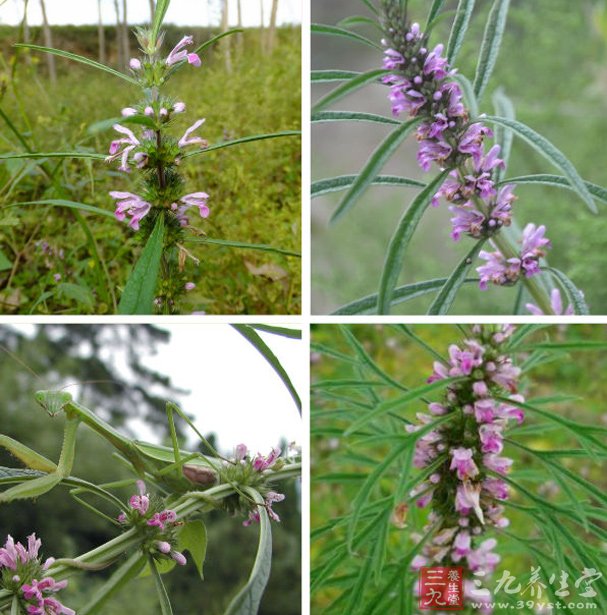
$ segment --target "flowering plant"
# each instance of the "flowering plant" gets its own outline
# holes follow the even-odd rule
[[[203,259],[196,251],[196,245],[218,245],[224,248],[279,254],[286,258],[299,258],[299,252],[252,241],[235,241],[207,236],[203,226],[194,223],[194,218],[205,221],[216,206],[226,207],[227,203],[220,203],[207,185],[189,184],[188,163],[201,154],[256,141],[298,136],[301,131],[287,130],[231,138],[228,129],[224,130],[224,140],[210,145],[204,137],[204,117],[193,117],[188,128],[177,128],[178,118],[190,112],[190,102],[168,93],[167,83],[185,67],[203,70],[209,63],[206,51],[225,36],[242,33],[242,29],[228,30],[197,46],[190,35],[183,36],[171,50],[164,51],[164,33],[161,28],[170,0],[160,0],[156,5],[152,26],[134,29],[141,55],[131,58],[126,73],[79,55],[57,49],[27,44],[17,46],[64,57],[112,75],[140,91],[124,108],[113,110],[114,118],[95,123],[90,129],[91,134],[109,129],[114,131],[113,139],[108,139],[106,153],[87,151],[59,152],[37,152],[28,147],[28,153],[0,155],[2,159],[79,159],[104,162],[113,183],[105,200],[106,208],[65,198],[67,190],[54,186],[63,197],[28,201],[26,205],[39,204],[107,216],[112,205],[115,219],[126,226],[125,234],[132,235],[143,247],[139,258],[133,265],[125,285],[112,279],[95,246],[91,257],[105,279],[94,292],[77,290],[68,279],[73,273],[60,255],[57,259],[45,238],[41,250],[53,271],[48,280],[58,295],[64,290],[86,301],[91,312],[95,298],[105,297],[103,312],[112,310],[122,314],[179,313],[187,293],[193,296]],[[267,264],[257,275],[281,272],[280,280],[287,277],[287,272],[276,265]],[[113,284],[120,286],[121,294],[117,299]],[[207,173],[204,182],[218,183]],[[90,243],[94,245],[96,238],[90,236]]]
[[[312,500],[317,503],[312,512],[311,590],[313,607],[324,612],[414,612],[420,568],[462,569],[466,613],[506,613],[518,608],[520,597],[555,603],[564,595],[558,578],[594,578],[593,595],[600,610],[607,596],[600,546],[603,534],[600,509],[607,500],[604,494],[605,425],[599,425],[593,399],[584,401],[570,394],[588,389],[578,378],[590,366],[601,371],[607,359],[604,328],[491,325],[349,326],[317,326],[312,343]],[[532,573],[542,586],[542,594],[504,596],[499,594],[513,569],[518,574]],[[564,350],[574,352],[584,366],[572,373]],[[554,390],[554,381],[569,387],[561,395]],[[583,580],[576,585],[584,597],[593,594],[584,592]],[[583,351],[593,351],[593,358],[584,357]]]
[[[588,314],[584,295],[563,272],[548,265],[547,252],[553,247],[547,236],[549,219],[527,224],[520,232],[515,222],[517,183],[537,183],[563,187],[575,192],[593,213],[598,213],[594,199],[605,200],[607,191],[582,179],[572,164],[555,146],[531,128],[515,119],[513,105],[501,90],[495,96],[496,115],[481,113],[479,107],[495,66],[509,8],[509,0],[495,0],[488,17],[475,76],[472,81],[458,71],[456,61],[474,9],[473,0],[460,0],[447,42],[430,43],[442,15],[444,1],[433,2],[424,28],[409,13],[407,0],[384,0],[364,3],[374,12],[374,17],[345,21],[345,27],[318,25],[315,30],[383,50],[383,67],[363,73],[319,70],[314,76],[315,82],[343,81],[344,83],[318,100],[313,110],[312,122],[361,121],[393,126],[393,131],[377,148],[359,174],[318,180],[312,187],[312,197],[347,189],[331,220],[336,220],[348,212],[368,188],[374,184],[422,188],[396,227],[386,253],[376,293],[337,309],[338,314],[374,312],[387,315],[394,305],[431,293],[436,295],[428,309],[428,314],[447,314],[463,285],[476,280],[479,290],[489,292],[491,286],[518,286],[515,313],[554,314],[567,313]],[[417,282],[396,288],[408,247],[428,206],[440,207],[445,200],[452,215],[450,237],[456,242],[469,237],[474,243],[448,277]],[[563,176],[539,175],[504,179],[513,136],[520,137],[561,170]],[[371,83],[385,84],[393,118],[368,113],[326,110],[331,104]],[[411,133],[417,137],[417,161],[423,172],[439,171],[429,182],[380,174],[382,167]],[[353,28],[372,22],[382,30],[381,46],[358,33]],[[478,257],[475,269],[478,279],[468,277]]]

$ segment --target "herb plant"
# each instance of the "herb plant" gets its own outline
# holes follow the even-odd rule
[[[370,46],[383,52],[383,66],[364,72],[333,70],[313,72],[314,83],[344,82],[317,101],[313,108],[312,122],[368,122],[392,127],[392,131],[372,154],[359,174],[319,180],[312,185],[312,197],[346,189],[346,193],[331,217],[335,222],[349,211],[372,185],[411,187],[421,189],[402,216],[387,247],[384,265],[377,283],[378,292],[337,309],[338,314],[376,313],[389,314],[393,305],[427,294],[435,295],[426,312],[434,315],[447,314],[463,285],[476,281],[481,292],[490,292],[490,286],[517,286],[512,312],[534,314],[589,313],[583,294],[565,273],[550,266],[546,257],[553,246],[548,238],[550,225],[549,207],[545,218],[520,229],[516,223],[517,184],[545,184],[574,191],[591,212],[598,213],[595,201],[607,201],[607,190],[583,180],[564,153],[532,128],[515,119],[513,103],[498,89],[493,98],[495,114],[487,114],[481,105],[497,59],[508,16],[509,0],[495,0],[489,13],[474,75],[471,79],[457,71],[457,57],[466,36],[475,5],[474,0],[461,0],[457,5],[448,39],[433,42],[435,26],[453,13],[445,11],[445,0],[431,2],[425,25],[418,23],[406,0],[362,0],[374,17],[353,16],[338,26],[313,25],[313,32]],[[472,240],[471,247],[449,275],[439,279],[422,280],[398,288],[399,276],[407,268],[406,251],[428,206],[443,207],[446,201],[452,215],[450,236],[455,241]],[[540,174],[506,178],[506,169],[515,135],[528,144],[561,171],[561,175]],[[380,83],[386,86],[393,117],[357,111],[327,110],[336,102],[365,86]],[[413,133],[418,141],[417,162],[423,171],[434,175],[426,182],[405,177],[380,174],[383,167]],[[356,32],[361,25],[381,30],[381,44]],[[478,278],[469,277],[473,270]]]
[[[605,496],[604,476],[607,428],[600,423],[602,386],[586,400],[575,393],[587,391],[587,372],[604,369],[607,345],[604,326],[543,327],[538,325],[343,326],[317,325],[312,342],[312,500],[318,504],[312,510],[311,588],[313,607],[324,613],[416,613],[418,571],[423,567],[463,567],[466,613],[539,613],[561,600],[572,613],[605,608],[607,593],[604,544]],[[533,590],[521,591],[521,582],[532,577]]]

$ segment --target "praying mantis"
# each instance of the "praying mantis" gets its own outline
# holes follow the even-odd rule
[[[57,464],[10,437],[0,434],[0,445],[20,460],[30,469],[40,471],[46,474],[11,487],[0,494],[0,503],[42,495],[70,476],[74,462],[77,430],[80,424],[84,424],[106,440],[115,448],[122,460],[131,465],[135,473],[141,478],[151,480],[160,487],[166,486],[172,493],[193,490],[195,484],[199,488],[212,485],[218,482],[222,461],[229,462],[220,457],[209,457],[197,452],[184,451],[179,448],[174,421],[175,413],[185,420],[206,444],[205,439],[179,407],[171,401],[167,402],[167,411],[172,447],[168,447],[127,438],[89,409],[74,401],[70,393],[63,391],[40,391],[35,394],[36,401],[52,418],[62,412],[65,416],[62,447]]]

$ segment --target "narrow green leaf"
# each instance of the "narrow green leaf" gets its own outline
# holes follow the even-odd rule
[[[159,214],[154,229],[147,242],[133,270],[130,275],[119,303],[119,314],[125,315],[130,314],[151,314],[153,310],[153,302],[155,294],[161,259],[163,252],[165,231],[164,216]]]
[[[157,0],[155,8],[154,13],[151,30],[151,35],[150,37],[152,46],[154,46],[156,42],[166,13],[169,7],[170,0]]]
[[[375,69],[350,78],[347,82],[333,90],[318,101],[312,109],[312,113],[315,113],[334,103],[370,83],[381,83],[380,78],[391,73],[391,71],[380,69]]]
[[[340,81],[347,81],[352,79],[357,76],[361,75],[361,73],[356,71],[332,70],[315,70],[311,72],[311,83],[326,83]]]
[[[486,240],[482,239],[474,245],[470,251],[457,266],[435,298],[428,310],[427,315],[442,315],[447,314],[474,261],[477,257]]]
[[[520,122],[502,117],[486,116],[484,120],[492,123],[501,125],[511,129],[519,136],[532,146],[536,150],[563,172],[571,185],[593,213],[597,213],[597,209],[591,194],[582,179],[573,165],[560,150],[557,149],[552,143],[529,127]]]
[[[129,125],[127,124],[141,125],[149,128],[153,128],[157,125],[153,118],[143,115],[134,115],[127,117],[115,117],[95,122],[88,127],[87,132],[90,134],[96,134],[110,129],[116,124]]]
[[[394,291],[391,302],[391,307],[399,304],[436,291],[442,287],[448,278],[441,278],[417,283],[410,284],[398,287]],[[353,302],[347,304],[332,313],[332,315],[350,315],[376,313],[378,294],[374,293]],[[463,283],[478,283],[478,279],[467,279]]]
[[[0,154],[0,160],[13,159],[25,159],[52,158],[63,158],[86,159],[90,159],[105,160],[106,156],[97,153],[87,152],[48,152],[44,153],[40,152],[28,152],[30,153],[8,154]]]
[[[93,213],[114,219],[115,219],[114,214],[110,211],[86,204],[60,199],[47,199],[45,200],[21,202],[13,203],[4,207],[5,208],[38,205],[46,205],[69,208]]]
[[[430,393],[447,387],[448,385],[461,380],[457,378],[449,378],[440,380],[411,389],[398,397],[389,399],[381,402],[375,406],[372,410],[363,414],[344,431],[344,435],[347,436],[357,431],[371,422],[383,416],[391,411],[398,410],[409,404],[427,396]],[[416,438],[425,433],[427,425],[412,435]],[[447,419],[440,418],[431,424],[435,426]]]
[[[257,508],[260,516],[260,531],[257,556],[247,583],[234,598],[226,610],[225,615],[252,615],[257,613],[261,599],[270,575],[272,550],[271,528],[263,497],[254,489],[246,486],[244,489],[254,500],[258,504]]]
[[[402,391],[407,391],[408,388],[392,378],[377,364],[367,352],[364,347],[347,325],[339,325],[341,331],[349,344],[354,350],[365,365],[373,372],[388,384]]]
[[[446,56],[450,65],[454,65],[455,59],[463,43],[475,4],[475,0],[460,0],[457,8],[457,12],[453,23],[448,42]]]
[[[0,271],[3,271],[8,270],[12,268],[12,263],[0,249]]]
[[[301,257],[301,253],[292,251],[263,244],[253,244],[241,242],[216,239],[205,237],[198,238],[192,237],[185,240],[189,243],[194,243],[216,245],[240,249],[248,249],[276,253],[299,258]]]
[[[207,544],[207,533],[205,523],[201,520],[193,520],[186,523],[180,529],[178,535],[179,551],[187,550],[190,554],[193,560],[201,580],[204,580],[203,567],[206,556]]]
[[[413,438],[392,449],[375,468],[365,481],[352,502],[352,512],[348,526],[347,537],[347,543],[351,552],[354,542],[355,531],[358,525],[363,506],[365,505],[374,487],[377,486],[379,480],[386,471],[407,449],[413,445]]]
[[[532,175],[520,176],[505,179],[498,182],[501,184],[513,183],[518,184],[538,184],[566,188],[575,192],[576,190],[567,178],[562,176],[547,174],[536,174]],[[607,204],[607,189],[591,182],[583,181],[589,192],[596,198]]]
[[[250,342],[265,359],[280,378],[290,394],[297,407],[300,414],[302,409],[302,404],[299,396],[287,373],[278,359],[272,351],[258,334],[253,327],[249,325],[239,324],[232,324],[233,328]]]
[[[83,56],[78,55],[73,53],[57,49],[37,45],[21,43],[17,43],[13,46],[21,48],[27,48],[36,51],[40,51],[65,58],[88,65],[92,67],[106,72],[122,79],[136,85],[138,84],[137,80],[127,75],[107,66]]]
[[[462,74],[455,74],[454,79],[460,84],[465,101],[469,109],[471,119],[473,120],[478,117],[479,113],[478,101],[474,92],[472,84],[469,79]]]
[[[100,588],[95,593],[83,608],[79,610],[80,615],[93,615],[99,611],[112,596],[114,594],[119,591],[132,580],[136,578],[146,562],[146,557],[139,550],[131,555],[127,561],[122,564]]]
[[[607,348],[607,342],[591,341],[579,340],[577,341],[555,342],[539,342],[534,344],[533,348],[542,349],[551,351],[558,350],[591,351],[602,350]]]
[[[474,80],[473,88],[477,98],[480,101],[493,71],[498,55],[502,37],[505,28],[509,5],[509,0],[494,0],[485,29]]]
[[[319,180],[313,183],[311,189],[311,196],[314,198],[329,193],[346,189],[352,185],[357,179],[358,175],[345,175],[336,177]],[[412,179],[394,176],[384,175],[377,175],[369,185],[403,186],[416,187],[424,187],[427,185],[420,181]]]
[[[504,117],[511,120],[515,120],[515,113],[514,106],[509,97],[505,95],[503,88],[499,87],[495,92],[492,98],[495,111],[497,116]],[[502,126],[498,125],[495,128],[495,140],[496,144],[500,145],[500,157],[504,162],[506,168],[508,166],[513,138],[513,135],[511,130]],[[505,172],[500,164],[494,170],[494,178],[496,183],[500,182]]]
[[[373,153],[362,170],[358,175],[348,191],[331,217],[331,222],[334,222],[353,206],[371,184],[377,176],[381,169],[409,135],[420,121],[417,117],[411,120],[402,124],[392,132],[388,136],[378,147]]]
[[[574,313],[578,315],[589,315],[590,313],[583,294],[564,273],[557,269],[549,267],[544,270],[551,272],[558,280],[560,284],[565,291],[568,297],[570,302],[574,309]]]
[[[173,611],[171,605],[170,600],[157,567],[156,562],[150,554],[148,557],[148,563],[151,570],[159,600],[162,615],[173,615]]]
[[[354,16],[347,17],[339,21],[337,25],[342,28],[345,28],[361,26],[371,26],[377,29],[383,33],[382,30],[377,21],[367,17],[359,15],[352,15]]]
[[[443,7],[445,3],[445,0],[433,0],[432,6],[431,6],[428,17],[426,25],[424,32],[428,32],[432,28],[437,17]]]
[[[394,324],[391,325],[393,329],[406,336],[409,340],[413,340],[418,345],[427,351],[436,360],[447,363],[446,359],[424,340],[417,335],[415,333],[409,325],[403,324]]]
[[[250,326],[255,329],[259,331],[263,331],[272,334],[277,335],[291,339],[302,340],[302,333],[300,329],[294,329],[264,324],[255,324],[251,323]]]
[[[4,112],[0,107],[0,115],[11,131],[26,150],[30,152],[32,151],[31,148],[27,142],[24,137],[11,120]]]
[[[316,123],[338,121],[361,121],[394,125],[399,125],[402,123],[398,120],[380,115],[362,112],[344,111],[322,111],[312,115],[311,122]]]
[[[372,12],[377,15],[379,14],[378,10],[373,4],[370,0],[361,0],[364,5]]]
[[[213,37],[200,45],[195,49],[195,53],[200,54],[206,49],[211,46],[217,43],[217,42],[225,37],[244,32],[244,29],[240,28],[235,28],[221,33]]]
[[[390,242],[381,277],[378,295],[377,314],[389,314],[395,287],[403,264],[403,260],[406,249],[431,199],[448,174],[450,170],[445,169],[419,193],[402,217],[396,230]]]
[[[378,50],[382,50],[382,47],[371,40],[354,32],[338,27],[332,25],[312,23],[311,26],[311,34],[320,34],[338,36],[346,38],[366,45]]]
[[[183,159],[188,158],[224,148],[251,142],[277,138],[296,136],[301,136],[301,131],[297,130],[287,130],[280,132],[249,136],[230,141],[222,142],[208,147],[208,148],[196,150],[183,155]]]

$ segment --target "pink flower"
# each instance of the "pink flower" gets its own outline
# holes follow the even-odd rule
[[[550,301],[552,310],[555,315],[570,315],[574,314],[574,309],[571,303],[563,313],[563,304],[560,291],[555,287],[551,292],[551,299]],[[535,315],[544,315],[544,312],[539,307],[534,304],[528,303],[525,307],[530,312]]]
[[[451,470],[456,470],[458,478],[462,480],[475,477],[480,472],[473,459],[474,450],[461,447],[451,449],[452,461],[450,467]]]
[[[252,463],[253,469],[259,472],[261,472],[273,466],[276,462],[280,456],[281,452],[281,448],[273,448],[269,455],[265,457],[258,453],[254,459]]]
[[[204,192],[194,192],[196,193],[191,193],[184,196],[179,199],[181,203],[182,203],[188,208],[192,206],[198,207],[200,216],[203,218],[208,218],[210,211],[208,207],[207,202],[209,198],[208,194]]]
[[[110,145],[109,156],[104,160],[109,163],[121,156],[121,164],[118,169],[126,172],[130,172],[128,165],[128,157],[131,151],[141,144],[139,141],[131,130],[119,124],[114,124],[113,127],[116,131],[126,136],[125,137],[112,141]],[[120,148],[124,146],[122,150]]]
[[[171,544],[165,541],[157,541],[156,544],[157,549],[162,553],[166,554],[170,553],[171,549]]]
[[[240,461],[244,460],[248,453],[248,447],[244,444],[241,443],[235,447],[235,453],[234,457],[236,461]]]
[[[147,521],[147,525],[153,527],[158,527],[162,530],[164,530],[166,524],[173,523],[176,521],[177,517],[175,512],[169,509],[168,509],[158,513],[154,513],[154,515]]]
[[[454,562],[458,562],[461,558],[467,556],[471,551],[471,539],[470,535],[468,531],[460,531],[457,535],[453,543],[452,558]]]
[[[186,282],[184,286],[184,288],[186,291],[190,291],[194,289],[197,286],[192,282]]]
[[[123,222],[128,215],[131,219],[128,225],[135,231],[139,230],[139,223],[148,213],[152,206],[137,195],[127,192],[113,191],[109,193],[111,197],[117,200],[115,214],[116,219]]]
[[[495,453],[499,454],[503,449],[503,439],[501,426],[496,424],[482,424],[479,429],[480,440],[482,444],[481,449],[482,453]]]
[[[482,484],[483,490],[496,499],[503,500],[508,499],[509,494],[508,490],[508,486],[503,480],[496,478],[490,477],[483,480]]]
[[[121,115],[124,117],[129,117],[133,116],[137,114],[137,110],[133,108],[129,107],[126,107],[121,110]]]
[[[498,542],[494,539],[488,539],[481,543],[478,549],[471,551],[468,555],[467,560],[471,570],[475,571],[480,569],[492,572],[501,559],[498,555],[492,552]]]
[[[198,55],[194,53],[187,53],[185,47],[192,44],[193,40],[192,36],[184,36],[181,40],[173,49],[169,54],[165,61],[168,66],[171,66],[186,59],[191,64],[197,67],[201,65],[201,61]]]
[[[139,495],[134,495],[130,497],[129,504],[132,509],[138,511],[141,516],[145,516],[149,508],[149,495],[145,493],[145,484],[140,480],[136,482],[139,491]]]
[[[512,466],[513,460],[509,458],[504,457],[500,457],[496,455],[492,454],[488,454],[483,456],[483,462],[486,467],[493,471],[503,475],[507,474]]]
[[[173,111],[176,113],[181,113],[185,111],[186,107],[186,106],[184,102],[176,102],[173,106]]]
[[[179,139],[178,145],[181,149],[187,145],[198,144],[202,147],[207,147],[208,143],[207,141],[199,137],[190,137],[191,133],[198,129],[205,121],[204,117],[203,119],[198,120],[186,130],[184,134],[180,140]]]
[[[182,566],[186,565],[187,561],[183,554],[179,552],[175,551],[171,551],[170,556],[177,564]]]
[[[465,480],[462,484],[457,486],[455,504],[456,511],[463,515],[468,516],[473,510],[480,521],[484,525],[484,516],[480,504],[480,499],[481,485],[477,483],[475,484]]]
[[[136,59],[137,58],[133,58],[129,60],[129,65],[132,70],[140,70],[142,66],[140,60]]]

